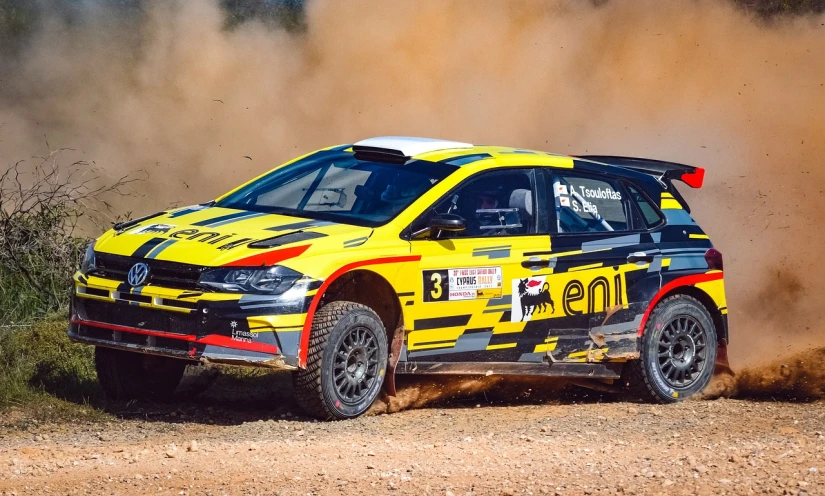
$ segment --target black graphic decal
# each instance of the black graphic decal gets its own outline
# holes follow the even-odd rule
[[[545,312],[548,305],[550,305],[551,313],[555,313],[555,306],[550,294],[550,284],[545,281],[543,282],[536,278],[519,279],[518,290],[519,305],[521,308],[521,321],[528,320],[532,317],[533,313],[541,313]],[[541,288],[538,293],[530,293],[531,286],[537,286],[541,283]]]

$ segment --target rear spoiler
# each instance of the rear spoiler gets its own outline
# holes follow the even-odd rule
[[[578,155],[577,157],[644,173],[655,175],[667,180],[679,180],[693,188],[701,188],[703,184],[705,169],[677,163],[650,159],[618,156],[596,155]]]

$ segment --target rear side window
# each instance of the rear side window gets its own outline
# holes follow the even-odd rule
[[[559,233],[587,232],[622,231],[628,230],[628,224],[624,198],[621,189],[611,181],[582,176],[562,174],[555,174],[553,178],[554,201],[558,213],[557,220]]]
[[[645,225],[649,229],[657,226],[663,222],[663,218],[661,214],[645,195],[644,195],[635,187],[631,185],[627,185],[628,191],[630,192],[631,198],[640,213]]]

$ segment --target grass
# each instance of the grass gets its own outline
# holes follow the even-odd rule
[[[67,337],[68,320],[65,314],[59,313],[26,324],[0,326],[0,428],[27,430],[38,422],[109,421],[116,419],[144,419],[176,420],[168,415],[172,412],[188,412],[191,418],[203,416],[219,423],[271,417],[293,408],[290,375],[261,369],[223,366],[190,367],[174,402],[163,404],[142,400],[125,402],[107,401],[98,384],[94,364],[94,347],[72,342]]]
[[[0,412],[21,408],[42,418],[55,416],[62,417],[104,413],[90,405],[101,402],[102,393],[98,387],[93,358],[93,348],[71,342],[67,336],[67,320],[65,315],[51,315],[46,318],[23,325],[0,327]]]

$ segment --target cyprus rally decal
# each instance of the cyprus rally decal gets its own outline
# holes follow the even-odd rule
[[[514,279],[512,282],[512,298],[511,321],[514,322],[531,321],[534,314],[541,314],[547,312],[545,318],[555,312],[555,306],[550,294],[550,284],[546,280],[546,276],[535,276],[533,277]]]
[[[423,275],[424,291],[424,301],[430,302],[498,298],[502,297],[502,272],[501,267],[475,267],[473,268],[464,268],[424,271]]]

